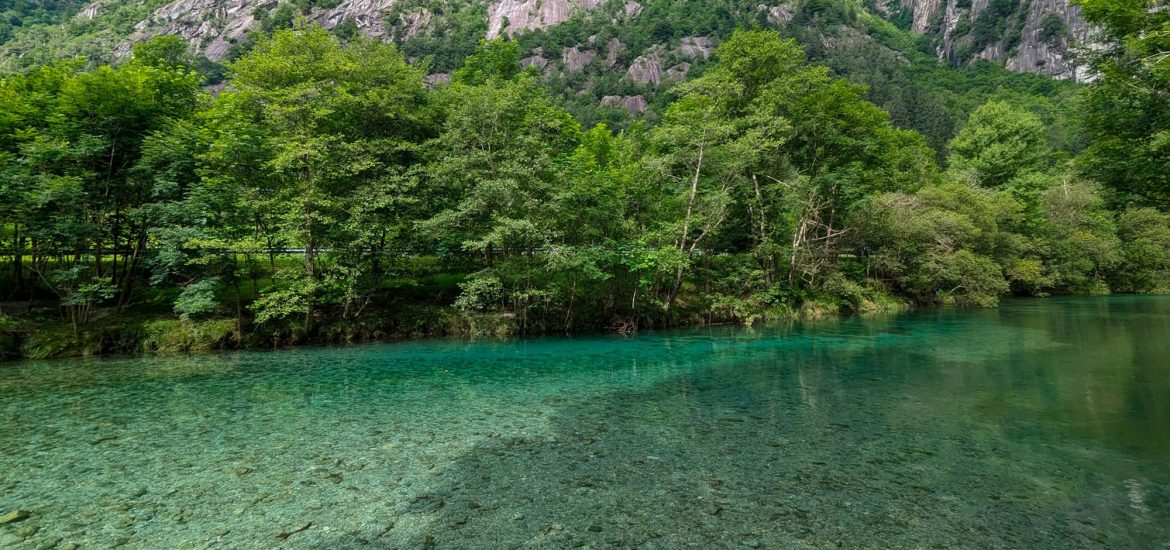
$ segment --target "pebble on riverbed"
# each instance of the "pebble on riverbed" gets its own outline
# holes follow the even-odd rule
[[[12,523],[24,520],[31,516],[31,512],[24,510],[14,510],[7,513],[0,515],[0,525]]]

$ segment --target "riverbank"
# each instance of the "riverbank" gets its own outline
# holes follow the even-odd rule
[[[636,319],[618,318],[558,326],[545,319],[524,318],[513,313],[470,313],[449,305],[415,304],[369,311],[354,319],[326,318],[316,320],[310,333],[297,324],[257,325],[246,319],[219,317],[184,320],[171,313],[150,310],[118,314],[112,309],[96,311],[92,320],[76,329],[66,320],[43,311],[22,316],[0,315],[0,361],[56,359],[74,357],[192,354],[228,350],[285,348],[306,345],[323,345],[430,338],[503,339],[528,335],[612,332],[634,332],[640,329],[696,327],[731,324],[749,325],[858,314],[901,311],[913,307],[910,301],[883,293],[869,292],[853,301],[826,298],[804,300],[798,305],[751,308],[749,302],[677,308],[671,315],[645,315]]]

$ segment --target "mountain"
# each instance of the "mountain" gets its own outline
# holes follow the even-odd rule
[[[21,0],[4,12],[6,27],[0,30],[0,41],[7,42],[2,53],[10,67],[57,54],[89,53],[106,62],[126,56],[133,43],[158,34],[178,34],[189,40],[192,50],[217,63],[228,57],[233,47],[247,40],[247,32],[282,24],[300,13],[328,28],[403,41],[427,34],[450,38],[515,37],[529,31],[544,31],[579,17],[587,19],[595,16],[586,12],[599,11],[614,25],[630,19],[659,17],[681,5],[686,12],[700,11],[736,18],[758,16],[772,25],[788,22],[797,12],[828,13],[840,8],[825,0],[770,4],[737,1],[703,2],[604,0],[282,0],[100,0],[88,4],[67,0],[47,1]],[[958,65],[981,59],[1006,62],[1008,69],[1066,78],[1075,77],[1077,66],[1072,44],[1088,40],[1090,29],[1068,0],[868,0],[863,9],[881,16],[902,28],[930,38],[933,51],[940,59]],[[443,31],[471,32],[475,34],[456,37]],[[107,47],[106,51],[88,51],[90,45]],[[578,64],[585,59],[577,56],[572,64]]]
[[[410,60],[428,63],[428,83],[444,82],[484,38],[510,37],[522,46],[524,65],[542,74],[549,88],[584,125],[603,122],[620,129],[639,117],[654,120],[671,100],[671,85],[703,73],[716,46],[736,28],[773,28],[798,41],[813,60],[868,88],[867,98],[889,111],[895,124],[921,132],[940,153],[969,112],[987,100],[1007,96],[1031,105],[1057,135],[1065,132],[1059,98],[1068,91],[1078,71],[1073,45],[1087,38],[1090,30],[1067,0],[799,0],[768,4],[755,0],[104,0],[87,4],[62,0],[38,10],[26,6],[21,13],[40,15],[33,23],[10,28],[0,49],[0,67],[12,70],[81,54],[96,62],[116,62],[128,56],[134,44],[160,34],[182,35],[201,62],[210,85],[222,79],[224,64],[250,49],[250,34],[290,26],[301,16],[347,39],[362,34],[397,43]],[[21,22],[19,12],[8,19]]]

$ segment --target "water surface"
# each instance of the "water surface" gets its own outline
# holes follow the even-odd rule
[[[851,548],[856,547],[1167,548],[1170,544],[1170,297],[1113,297],[1009,301],[997,310],[945,310],[754,329],[719,329],[493,343],[425,342],[179,357],[25,363],[0,366],[0,513],[28,509],[32,517],[0,527],[0,547],[248,548],[679,547]]]

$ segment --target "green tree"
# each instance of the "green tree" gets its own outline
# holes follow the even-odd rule
[[[1080,111],[1083,124],[1089,139],[1089,145],[1078,160],[1086,174],[1115,191],[1114,203],[1136,202],[1170,209],[1170,104],[1167,100],[1170,86],[1170,12],[1153,4],[1138,0],[1077,0],[1085,17],[1100,28],[1090,60],[1098,78],[1084,92]]]
[[[926,187],[914,194],[889,193],[876,196],[857,223],[867,252],[866,263],[871,274],[886,281],[906,295],[923,303],[946,302],[983,307],[996,304],[1000,296],[1010,291],[1003,268],[994,258],[998,243],[1002,242],[1002,222],[1012,206],[1001,197],[985,189],[963,184],[949,183]]]
[[[175,35],[160,35],[134,45],[133,50],[133,59],[135,63],[156,67],[162,67],[172,69],[191,69],[195,63],[193,57],[189,55],[187,42],[182,37]]]
[[[523,313],[531,305],[545,302],[546,297],[538,283],[536,251],[550,247],[557,228],[546,207],[563,180],[563,166],[579,137],[580,127],[566,112],[554,106],[536,76],[519,72],[518,61],[510,68],[493,63],[491,71],[475,70],[474,86],[462,78],[436,92],[436,99],[444,118],[439,135],[425,146],[430,160],[426,167],[429,207],[435,214],[420,227],[442,247],[473,254],[482,259],[484,269],[474,279],[501,281],[505,291],[501,301]],[[472,282],[465,286],[464,304],[484,304],[488,302],[467,296],[477,289],[496,287]],[[486,42],[480,52],[492,57],[502,42]]]
[[[499,39],[481,41],[475,53],[466,58],[462,67],[453,74],[454,80],[463,84],[471,86],[482,85],[492,80],[507,81],[512,79],[521,72],[520,60],[522,55],[518,42]]]
[[[1096,185],[1078,180],[1067,180],[1045,191],[1044,198],[1047,222],[1047,229],[1042,235],[1044,261],[1056,290],[1065,293],[1106,293],[1110,290],[1106,283],[1107,276],[1119,262],[1121,245],[1117,237],[1115,221],[1108,211]]]
[[[950,143],[949,169],[963,177],[969,177],[980,185],[993,188],[1004,186],[1015,177],[1046,168],[1050,160],[1051,152],[1047,144],[1045,126],[1037,116],[1002,101],[991,101],[974,111],[963,128]]]
[[[1138,208],[1125,211],[1120,215],[1118,223],[1118,233],[1121,243],[1121,261],[1114,276],[1116,290],[1131,292],[1165,292],[1170,290],[1170,215],[1151,208]]]
[[[119,307],[129,300],[146,254],[152,218],[142,208],[154,192],[149,181],[134,176],[146,138],[172,120],[189,116],[196,107],[198,76],[185,68],[131,63],[116,68],[105,66],[89,71],[79,71],[76,64],[50,67],[5,80],[3,90],[25,96],[20,106],[0,117],[20,126],[7,134],[5,147],[13,159],[4,193],[15,198],[16,211],[12,211],[18,250],[28,250],[31,261],[23,267],[58,298],[76,328],[87,321],[92,308],[116,297]]]
[[[258,322],[303,314],[306,332],[311,332],[319,305],[339,305],[344,316],[354,315],[377,288],[388,248],[394,246],[409,206],[413,181],[406,170],[415,160],[417,144],[428,136],[429,118],[420,72],[409,66],[395,48],[366,38],[345,44],[320,27],[301,22],[293,29],[276,31],[230,67],[233,92],[221,95],[210,116],[216,123],[206,170],[212,175],[222,167],[225,178],[210,175],[205,184],[244,197],[246,203],[265,210],[252,215],[273,244],[285,241],[304,252],[300,269],[282,269],[274,275],[275,284],[256,300]],[[243,158],[229,149],[233,147],[243,147]]]

